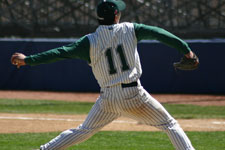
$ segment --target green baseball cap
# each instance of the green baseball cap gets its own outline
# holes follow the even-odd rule
[[[126,5],[124,1],[120,0],[101,0],[97,6],[97,15],[98,19],[102,20],[106,20],[104,19],[109,18],[116,15],[119,12],[125,9],[126,7]]]

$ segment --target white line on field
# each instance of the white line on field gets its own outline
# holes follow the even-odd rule
[[[13,119],[20,120],[38,120],[53,121],[61,121],[76,122],[82,122],[85,120],[81,119],[71,119],[55,118],[47,118],[31,117],[8,117],[0,116],[0,119],[4,119],[15,120]],[[132,121],[118,120],[114,120],[116,121],[113,121],[113,123],[126,123],[135,124],[138,122]]]
[[[21,120],[39,120],[54,121],[84,121],[80,119],[75,120],[73,119],[66,119],[56,118],[58,119],[54,118],[42,118],[28,117],[6,117],[2,116],[4,117],[0,117],[0,119],[7,119],[14,120],[12,119]]]
[[[220,125],[222,124],[225,125],[225,122],[223,122],[215,121],[211,123]]]

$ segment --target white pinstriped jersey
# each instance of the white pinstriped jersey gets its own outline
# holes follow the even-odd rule
[[[96,79],[101,87],[106,87],[116,85],[120,83],[128,83],[136,81],[141,77],[142,71],[138,53],[137,50],[137,40],[135,35],[134,26],[132,23],[122,23],[116,24],[110,26],[106,26],[102,25],[97,28],[96,32],[88,35],[90,43],[90,56],[92,69]]]

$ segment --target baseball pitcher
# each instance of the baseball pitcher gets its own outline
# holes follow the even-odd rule
[[[137,43],[141,40],[157,40],[180,51],[184,56],[180,62],[174,63],[174,68],[189,70],[198,68],[199,61],[196,55],[191,50],[187,43],[162,28],[142,24],[125,22],[126,23],[119,23],[121,15],[121,11],[125,9],[126,5],[122,0],[101,0],[97,7],[97,19],[100,25],[95,32],[84,36],[74,43],[33,55],[27,56],[21,53],[14,53],[11,59],[11,62],[18,67],[25,65],[35,66],[36,65],[50,63],[65,59],[74,59],[74,58],[86,60],[90,65],[95,76],[101,88],[100,96],[90,111],[84,122],[76,128],[70,129],[63,132],[52,140],[45,144],[41,145],[40,150],[63,150],[75,144],[83,142],[102,129],[106,125],[121,116],[125,116],[147,125],[153,126],[167,133],[168,136],[176,150],[194,150],[194,149],[190,141],[176,120],[166,111],[164,107],[145,90],[142,86],[140,80],[142,72],[139,56],[137,49]]]

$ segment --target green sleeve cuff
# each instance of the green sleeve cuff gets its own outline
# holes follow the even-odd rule
[[[143,40],[155,40],[160,41],[160,42],[176,49],[182,53],[185,54],[189,53],[191,49],[190,48],[187,43],[178,37],[167,31],[161,28],[153,26],[149,26],[147,25],[134,23],[135,34],[137,38],[138,41]]]

